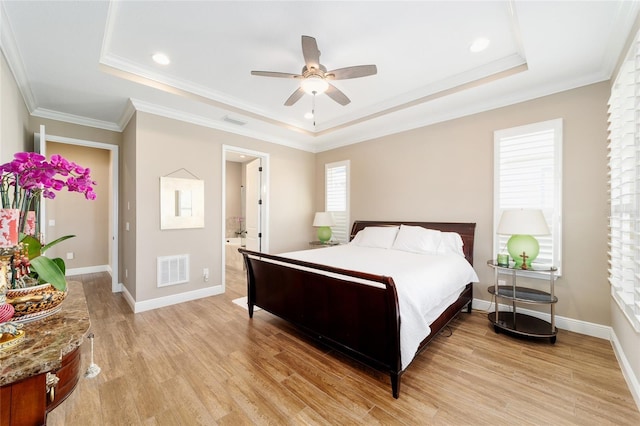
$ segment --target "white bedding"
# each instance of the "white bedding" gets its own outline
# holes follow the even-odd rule
[[[419,345],[430,333],[429,326],[460,293],[469,282],[479,282],[476,272],[463,256],[455,254],[434,255],[430,254],[420,254],[397,250],[357,246],[352,243],[338,246],[280,254],[280,256],[310,262],[329,265],[334,267],[392,277],[396,285],[401,321],[400,333],[401,363],[403,371],[414,357]]]

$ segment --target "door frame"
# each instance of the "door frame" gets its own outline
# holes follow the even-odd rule
[[[118,201],[119,151],[119,146],[93,141],[58,136],[45,133],[44,126],[40,126],[41,132],[34,135],[35,137],[40,139],[41,148],[44,156],[47,151],[46,146],[48,142],[81,146],[107,150],[111,152],[111,162],[110,166],[111,170],[111,192],[112,202],[111,213],[112,219],[110,224],[111,238],[111,259],[110,263],[112,282],[112,292],[122,292],[122,284],[118,282],[119,260],[118,209],[119,207]],[[46,137],[40,138],[40,133],[44,133]],[[43,219],[47,212],[43,211]]]
[[[263,170],[262,179],[262,188],[261,192],[262,198],[261,231],[262,235],[261,240],[261,252],[269,253],[269,233],[268,229],[269,223],[269,209],[270,205],[269,200],[269,178],[270,174],[269,159],[269,154],[262,152],[234,146],[222,144],[222,180],[221,221],[221,261],[221,282],[225,291],[226,289],[226,275],[225,271],[226,265],[225,239],[226,223],[226,169],[227,153],[234,153],[243,154],[255,158],[260,158]]]

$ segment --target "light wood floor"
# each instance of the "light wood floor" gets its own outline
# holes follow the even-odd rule
[[[110,278],[105,274],[90,274],[75,278],[84,283],[95,339],[95,362],[103,371],[95,378],[82,378],[74,393],[48,416],[48,425],[137,425],[348,424],[467,425],[471,424],[618,425],[640,425],[640,414],[626,385],[609,342],[560,330],[555,346],[545,341],[526,341],[494,333],[482,311],[462,315],[451,325],[452,336],[440,336],[416,359],[403,376],[399,400],[392,398],[388,376],[356,363],[309,340],[286,323],[261,310],[250,321],[246,311],[230,301],[245,294],[244,274],[229,271],[226,294],[133,315],[121,294],[110,293]],[[83,372],[91,362],[89,340],[83,346]]]

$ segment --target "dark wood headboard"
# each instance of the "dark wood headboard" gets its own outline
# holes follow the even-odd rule
[[[445,232],[457,232],[461,237],[463,241],[463,251],[468,262],[473,265],[474,240],[476,223],[454,223],[432,222],[413,222],[391,221],[354,221],[350,236],[350,240],[361,230],[369,226],[398,226],[403,224],[411,226],[420,226],[424,228],[438,230]]]

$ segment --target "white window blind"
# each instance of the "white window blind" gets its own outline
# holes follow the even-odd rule
[[[349,168],[350,164],[349,160],[325,164],[325,211],[331,212],[335,221],[335,226],[332,227],[332,239],[344,243],[349,242]]]
[[[495,233],[503,211],[507,209],[523,208],[530,209],[541,209],[551,232],[549,236],[535,236],[540,245],[540,251],[535,263],[539,263],[556,266],[561,275],[561,228],[562,146],[562,119],[548,121],[496,131],[494,135],[494,253],[506,252],[506,245],[510,235],[499,235]]]
[[[640,47],[637,36],[614,82],[609,103],[609,143],[608,147],[610,199],[609,270],[609,280],[611,287],[611,295],[637,332],[640,332],[640,196],[640,135],[638,109],[640,98],[640,66],[639,61]]]

